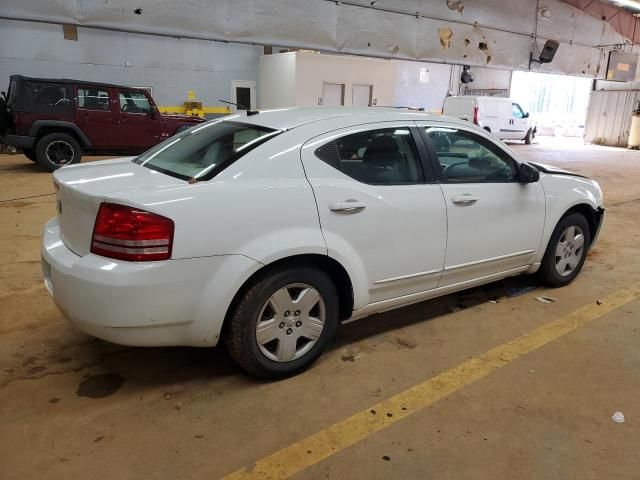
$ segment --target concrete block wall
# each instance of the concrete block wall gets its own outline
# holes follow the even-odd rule
[[[258,59],[263,47],[247,45],[129,33],[78,27],[78,41],[64,40],[61,25],[22,21],[0,20],[0,90],[6,91],[11,74],[55,78],[70,78],[143,87],[153,87],[153,95],[158,105],[171,106],[182,105],[187,99],[187,91],[194,90],[198,100],[207,106],[225,106],[217,99],[231,99],[231,80],[258,80]]]

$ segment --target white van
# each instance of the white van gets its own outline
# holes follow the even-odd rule
[[[451,96],[444,99],[443,114],[449,116],[470,121],[478,125],[503,140],[524,140],[526,144],[530,144],[536,132],[536,128],[531,125],[529,113],[525,113],[518,103],[508,98],[483,96]]]

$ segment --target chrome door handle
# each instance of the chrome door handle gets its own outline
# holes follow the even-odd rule
[[[331,203],[329,206],[330,211],[343,212],[353,212],[360,211],[366,208],[366,203],[353,199],[349,199],[344,201]]]
[[[465,195],[461,195],[453,196],[451,199],[453,203],[467,205],[472,204],[478,201],[478,198],[472,195],[468,194],[463,194]]]

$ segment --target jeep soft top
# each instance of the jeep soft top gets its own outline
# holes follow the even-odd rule
[[[161,115],[153,99],[147,90],[128,86],[71,79],[40,78],[12,74],[7,95],[0,102],[0,142],[10,146],[21,148],[26,157],[51,171],[68,164],[80,162],[83,151],[130,155],[143,152],[176,133],[202,121],[200,117],[169,115]]]

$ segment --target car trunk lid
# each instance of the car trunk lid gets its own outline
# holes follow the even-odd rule
[[[61,239],[68,248],[78,255],[83,256],[89,253],[95,220],[100,205],[109,194],[120,192],[153,189],[185,184],[185,182],[133,163],[129,157],[124,159],[102,161],[76,166],[63,167],[54,173],[54,185],[56,189],[57,208]]]

